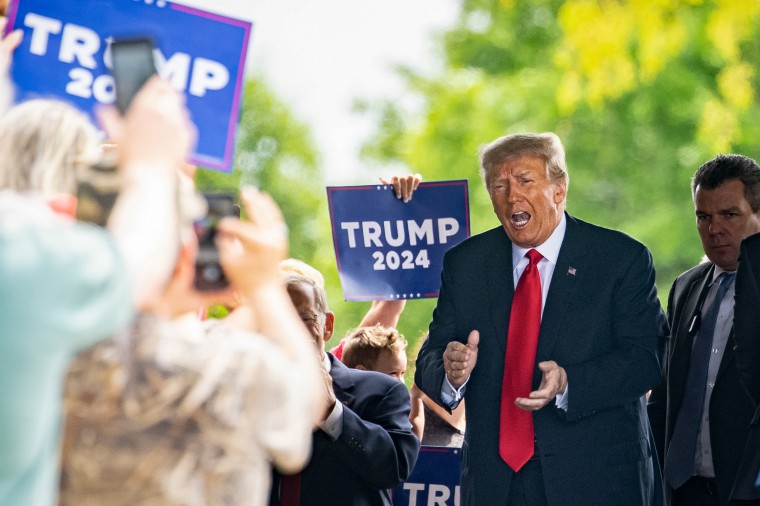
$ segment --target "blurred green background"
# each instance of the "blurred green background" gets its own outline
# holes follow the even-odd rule
[[[408,93],[379,102],[356,101],[356,114],[370,115],[377,127],[361,153],[368,169],[398,167],[400,172],[420,172],[426,181],[469,178],[472,234],[498,226],[478,173],[477,154],[479,146],[505,134],[520,131],[554,131],[565,144],[570,181],[567,211],[581,219],[623,231],[648,245],[654,257],[661,300],[665,306],[673,278],[702,259],[689,186],[691,176],[700,164],[720,153],[737,152],[756,158],[760,155],[760,75],[760,0],[685,1],[669,0],[463,0],[456,25],[435,36],[439,60],[435,71],[422,75],[413,68],[397,67]],[[235,190],[248,183],[270,192],[285,213],[290,232],[291,255],[313,265],[325,275],[331,309],[336,313],[336,331],[331,346],[360,321],[370,303],[344,303],[337,273],[327,209],[324,172],[312,134],[259,75],[246,82],[234,171],[229,175],[200,170],[196,179],[201,190]],[[435,300],[409,301],[398,327],[410,342],[410,351],[429,323]]]

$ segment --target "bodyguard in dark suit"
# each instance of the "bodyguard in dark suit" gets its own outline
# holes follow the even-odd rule
[[[736,367],[739,371],[740,379],[755,406],[755,411],[751,423],[749,435],[735,484],[732,504],[749,504],[741,501],[755,501],[760,504],[760,490],[755,485],[760,473],[760,234],[754,234],[741,242],[739,265],[737,271],[734,317]]]
[[[314,432],[311,459],[299,476],[275,479],[271,504],[311,506],[391,506],[390,489],[403,482],[410,474],[415,464],[420,444],[417,438],[412,432],[409,420],[410,396],[404,384],[384,374],[347,368],[331,354],[324,352],[324,342],[332,336],[334,315],[328,311],[325,292],[310,279],[299,275],[286,277],[287,288],[296,309],[312,335],[327,372],[325,392],[325,413],[322,421]]]
[[[674,506],[701,504],[712,505],[727,505],[731,496],[754,408],[741,383],[734,351],[733,311],[734,281],[739,255],[739,245],[743,238],[760,230],[760,168],[752,159],[738,155],[720,155],[701,166],[694,175],[692,186],[697,225],[705,254],[709,260],[680,275],[675,281],[669,294],[668,315],[671,331],[665,366],[665,383],[651,394],[649,410],[664,460],[663,476],[669,501]]]
[[[435,401],[450,408],[467,397],[467,423],[462,463],[462,501],[467,506],[497,505],[612,506],[661,504],[662,494],[645,406],[645,393],[659,382],[658,337],[667,331],[654,284],[655,275],[649,250],[626,235],[578,220],[564,212],[568,180],[562,144],[555,134],[519,134],[503,137],[486,146],[480,158],[484,181],[502,226],[471,238],[449,251],[445,257],[440,295],[430,328],[429,339],[419,353],[415,381]]]

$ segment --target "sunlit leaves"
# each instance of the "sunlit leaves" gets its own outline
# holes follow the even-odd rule
[[[733,62],[741,58],[741,44],[750,38],[757,36],[757,24],[760,13],[760,2],[753,0],[715,0],[716,8],[710,13],[706,25],[706,30],[711,42],[718,50],[723,59],[729,62]]]
[[[385,118],[369,148],[382,141],[384,162],[403,162],[429,179],[467,177],[471,182],[472,225],[475,233],[497,224],[477,173],[477,147],[507,132],[555,130],[565,143],[571,179],[568,201],[569,211],[585,219],[622,230],[645,242],[653,250],[661,287],[701,258],[702,250],[695,230],[689,181],[698,166],[719,152],[742,152],[760,158],[760,118],[758,65],[760,61],[760,0],[463,0],[460,22],[442,36],[447,68],[435,76],[408,75],[411,89],[419,95],[423,106],[412,114],[390,102],[386,104]]]
[[[752,104],[754,97],[754,91],[752,82],[755,72],[751,66],[745,63],[739,63],[728,66],[721,70],[717,77],[718,90],[721,94],[731,106],[739,110],[745,110]]]
[[[705,103],[699,123],[699,128],[697,134],[698,141],[711,147],[714,152],[721,153],[726,153],[731,151],[733,140],[738,136],[739,132],[738,122],[734,111],[723,102],[716,98],[712,98]]]

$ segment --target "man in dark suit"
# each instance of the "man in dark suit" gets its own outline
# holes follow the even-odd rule
[[[564,212],[568,181],[563,148],[556,134],[508,134],[485,147],[481,155],[482,174],[496,214],[502,226],[468,239],[445,254],[440,295],[430,328],[429,339],[419,353],[415,382],[431,398],[450,409],[466,396],[467,422],[462,461],[463,505],[623,506],[660,504],[662,496],[645,408],[645,393],[659,382],[658,337],[667,330],[654,283],[655,275],[650,253],[644,246],[624,234],[585,223]]]
[[[760,490],[756,485],[760,469],[760,234],[754,234],[741,242],[739,265],[737,271],[734,317],[736,367],[739,371],[740,379],[755,406],[755,412],[751,422],[750,430],[743,457],[738,472],[731,504],[752,504],[745,501],[753,501],[760,505]]]
[[[728,505],[754,408],[741,384],[734,351],[733,314],[734,279],[739,257],[741,239],[760,230],[760,168],[752,159],[738,155],[720,155],[700,166],[692,179],[692,189],[698,230],[705,254],[709,260],[681,274],[674,282],[669,295],[668,315],[671,331],[665,362],[665,382],[651,394],[649,410],[663,462],[663,477],[669,502],[674,506],[699,504],[712,505]]]
[[[283,478],[273,485],[272,504],[311,506],[391,506],[391,489],[405,480],[413,469],[420,446],[419,440],[412,434],[409,420],[410,398],[406,385],[385,374],[348,368],[332,355],[324,351],[324,344],[333,334],[334,315],[328,311],[325,291],[310,278],[300,275],[289,275],[285,281],[292,301],[307,328],[311,333],[326,371],[325,412],[313,435],[312,457],[299,476]]]

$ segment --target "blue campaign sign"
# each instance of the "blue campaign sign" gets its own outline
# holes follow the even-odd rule
[[[422,446],[415,467],[406,482],[396,487],[393,491],[393,506],[460,506],[460,487],[461,449],[429,446]]]
[[[397,199],[390,185],[328,187],[327,191],[337,263],[345,300],[352,301],[429,298],[438,296],[443,257],[446,251],[469,236],[468,188],[466,179],[425,183],[420,184],[409,204]]]
[[[163,0],[87,0],[65,1],[35,0],[12,0],[8,11],[9,29],[21,28],[24,32],[24,40],[14,54],[12,76],[17,87],[20,100],[43,97],[62,98],[92,115],[96,104],[112,104],[115,98],[113,79],[110,74],[111,56],[109,43],[118,38],[147,37],[153,39],[156,47],[154,54],[159,73],[186,94],[188,107],[198,131],[198,143],[191,162],[204,167],[226,171],[231,169],[244,73],[244,65],[251,28],[251,23],[217,15]]]

